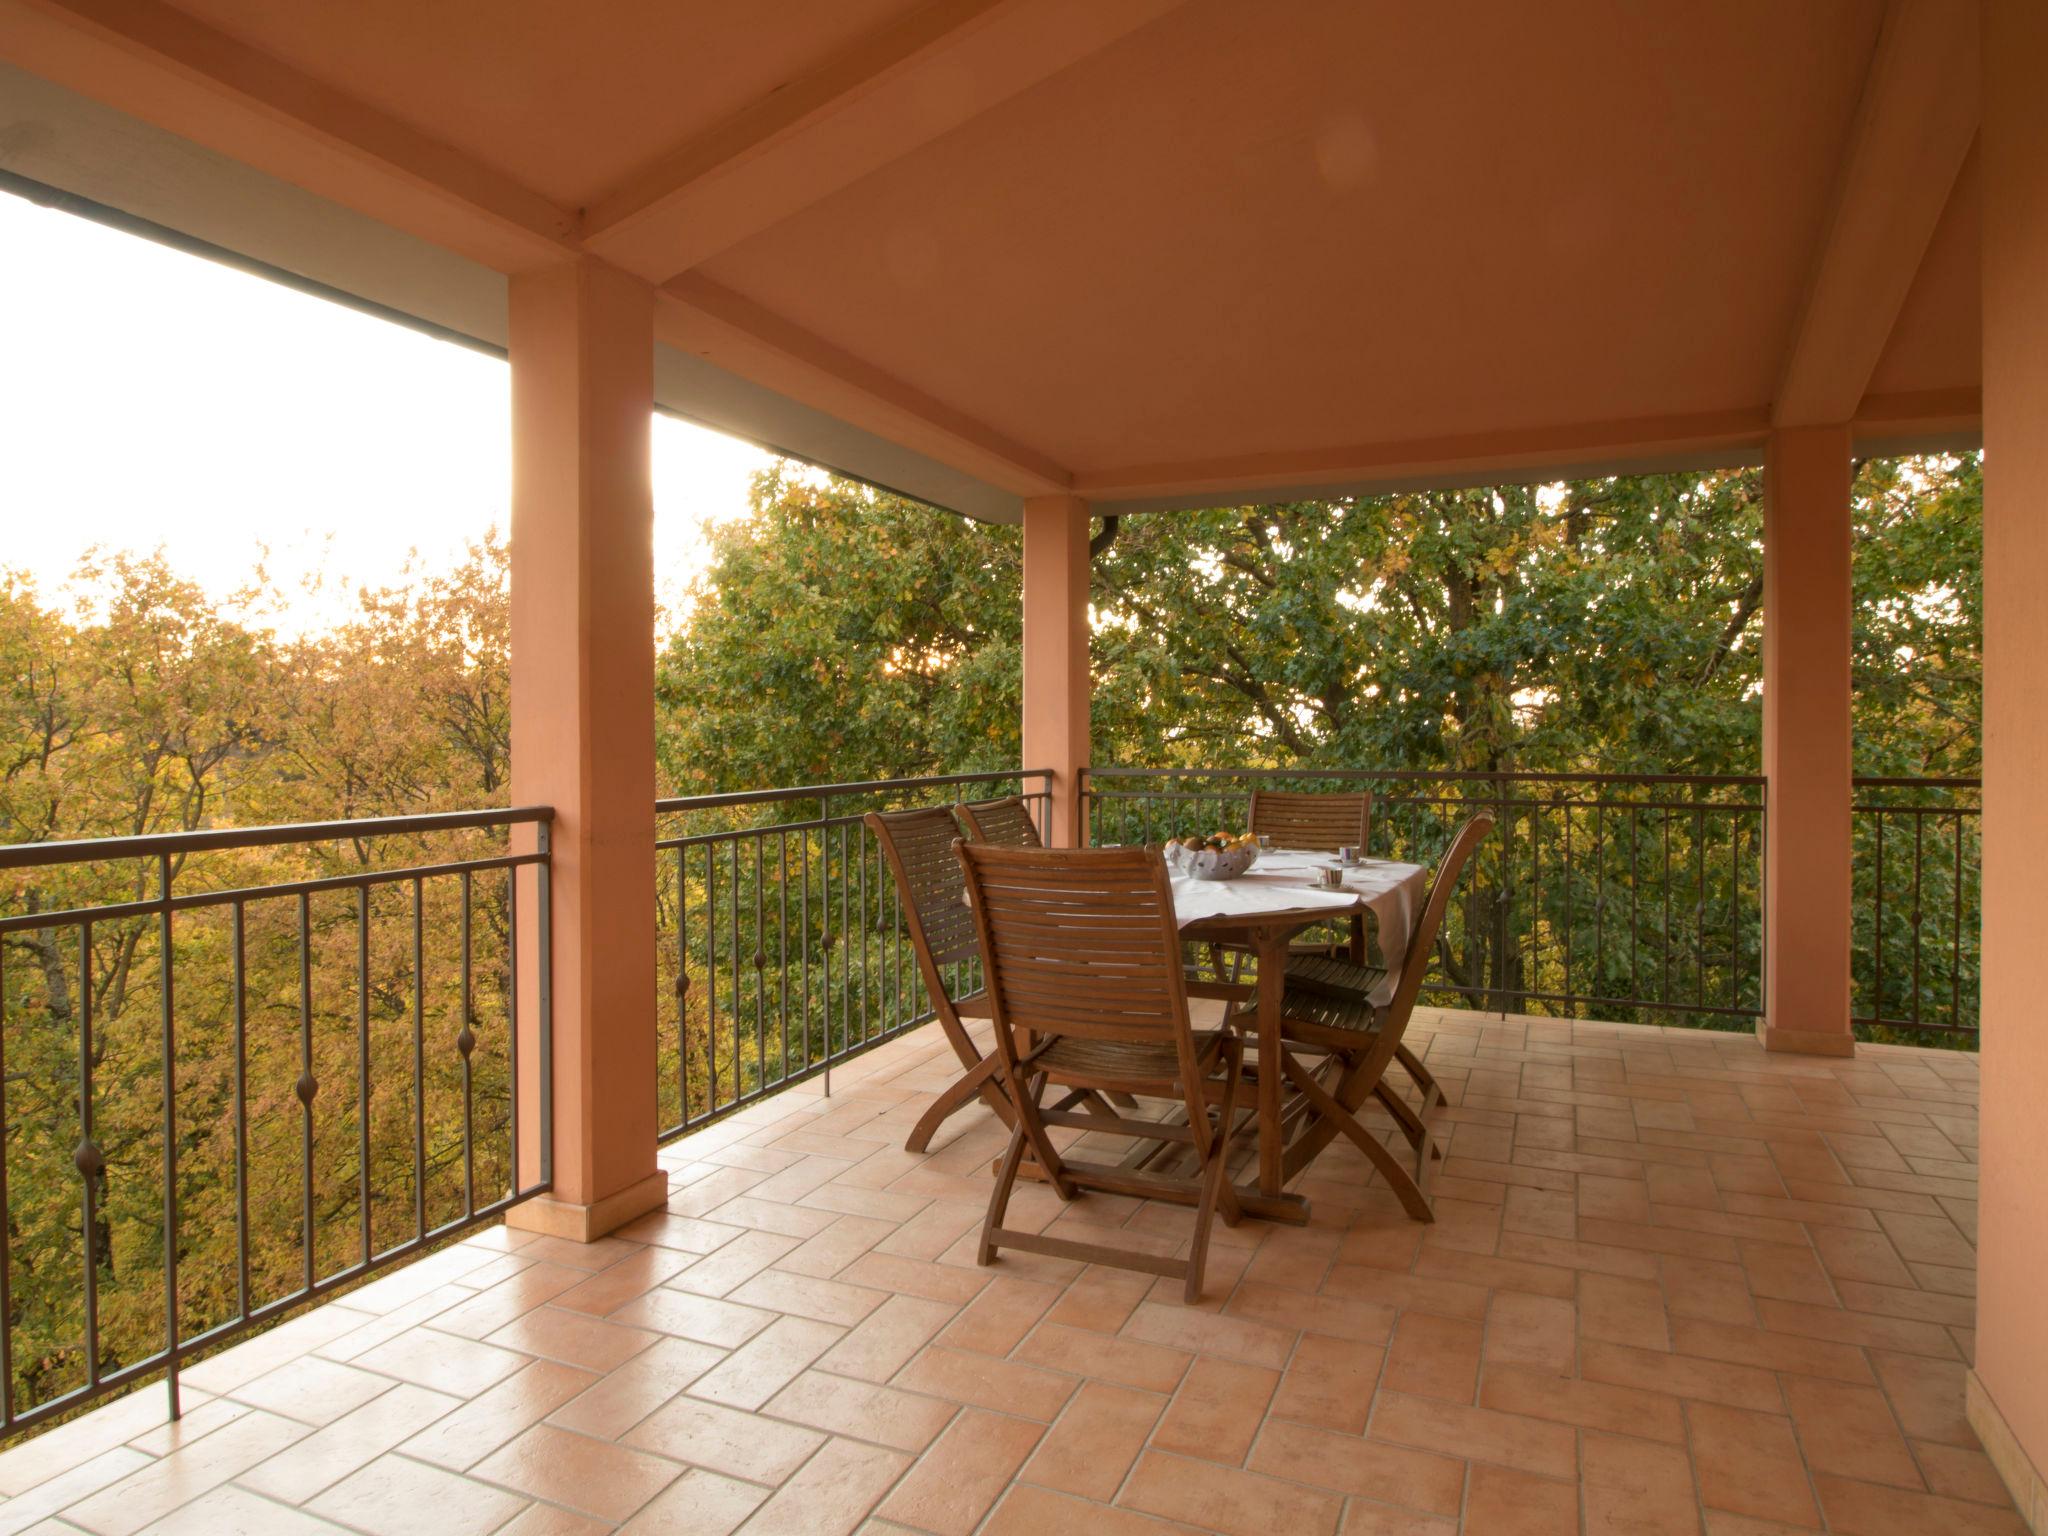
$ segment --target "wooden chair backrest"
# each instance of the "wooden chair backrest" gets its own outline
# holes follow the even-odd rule
[[[952,849],[959,832],[949,807],[866,814],[863,821],[875,837],[897,883],[905,925],[927,987],[937,1006],[948,1007],[958,996],[940,968],[973,960],[978,952],[973,915],[965,901],[964,872]]]
[[[1440,858],[1420,918],[1412,931],[1407,950],[1400,963],[1397,986],[1380,1031],[1389,1054],[1405,1029],[1427,971],[1448,905],[1472,852],[1494,827],[1493,815],[1481,811],[1460,826]]]
[[[956,808],[971,840],[992,845],[1017,848],[1036,848],[1044,846],[1038,829],[1022,794],[992,800],[963,803]]]
[[[1369,792],[1324,793],[1253,790],[1250,799],[1248,831],[1270,836],[1276,847],[1331,852],[1348,845],[1364,849],[1368,842],[1372,796]]]
[[[1171,889],[1162,857],[1156,849],[1019,850],[961,840],[955,847],[966,876],[984,959],[987,988],[1000,1048],[1015,1053],[1025,1034],[1179,1047],[1183,1074],[1193,1071],[1193,1048]]]

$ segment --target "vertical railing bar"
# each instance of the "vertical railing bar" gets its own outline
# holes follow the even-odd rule
[[[470,871],[464,869],[460,878],[459,954],[460,960],[460,1028],[457,1042],[462,1061],[462,1123],[465,1217],[474,1215],[473,1073],[471,1061],[474,1045],[472,922],[472,880]]]
[[[1921,873],[1927,861],[1927,806],[1916,804],[1913,808],[1913,1011],[1909,1016],[1917,1025],[1921,1020],[1921,926],[1928,916],[1921,908]]]
[[[778,989],[780,1036],[780,1075],[785,1082],[789,1076],[789,1046],[788,905],[789,834],[785,829],[778,836],[779,867],[778,872]]]
[[[1872,815],[1874,826],[1874,864],[1873,970],[1871,1018],[1884,1018],[1883,987],[1885,948],[1884,913],[1885,883],[1884,842],[1885,818],[1883,804],[1874,804]]]
[[[753,848],[754,923],[750,964],[755,994],[756,1034],[756,1089],[765,1089],[768,1082],[765,1051],[765,955],[762,932],[764,910],[763,893],[763,836],[756,834],[748,840]]]
[[[234,1130],[234,1175],[236,1206],[237,1284],[237,1317],[246,1319],[250,1308],[249,1212],[247,1162],[246,910],[244,902],[237,899],[231,906],[231,957]]]
[[[1564,991],[1567,998],[1566,1009],[1574,1014],[1577,1010],[1573,985],[1574,935],[1576,908],[1576,889],[1573,878],[1573,805],[1567,797],[1563,806],[1563,843]]]
[[[15,1414],[12,1350],[11,1256],[12,1241],[11,1210],[7,1172],[8,1131],[5,1054],[7,1002],[4,945],[0,945],[0,1425],[11,1425]]]
[[[426,1210],[426,1189],[427,1167],[425,1146],[424,1009],[423,880],[417,876],[412,879],[412,956],[413,1048],[414,1174],[413,1181],[416,1240],[423,1240],[427,1231]]]
[[[1595,990],[1604,995],[1606,988],[1606,976],[1604,938],[1604,917],[1606,901],[1606,875],[1604,859],[1604,824],[1606,805],[1606,794],[1604,790],[1595,805],[1593,866],[1594,871],[1595,921]]]
[[[163,1121],[163,1227],[166,1359],[165,1377],[170,1421],[180,1420],[178,1268],[179,1232],[177,1186],[176,1070],[173,919],[171,906],[172,866],[168,852],[158,857],[160,981]]]
[[[1952,949],[1951,970],[1951,1026],[1960,1028],[1962,1024],[1960,1005],[1961,993],[1961,950],[1964,870],[1963,851],[1963,813],[1958,809],[1950,814],[1953,830],[1954,866],[1952,882],[1952,907],[1951,930]]]
[[[554,1153],[553,1091],[554,1087],[552,968],[552,820],[543,818],[536,826],[540,861],[536,866],[536,901],[538,920],[537,953],[539,1026],[536,1070],[538,1083],[541,1139],[540,1158],[541,1186],[551,1188]]]
[[[518,887],[520,871],[516,866],[506,870],[507,958],[509,981],[507,989],[508,1058],[509,1188],[515,1195],[522,1189],[520,1128],[519,1013],[520,976],[518,937]]]
[[[706,981],[707,1021],[706,1051],[708,1084],[707,1114],[716,1112],[719,1106],[720,1065],[718,1043],[719,1000],[717,954],[718,949],[717,936],[718,907],[716,888],[716,844],[707,842],[703,847],[706,879],[705,907],[707,976]]]
[[[1671,811],[1668,807],[1660,813],[1662,826],[1662,868],[1661,883],[1663,912],[1660,939],[1663,963],[1660,991],[1660,1003],[1667,1011],[1671,1000],[1672,934],[1671,872],[1672,867],[1671,844]]]
[[[1631,804],[1629,808],[1630,840],[1629,914],[1630,936],[1630,997],[1638,1000],[1640,996],[1639,973],[1639,950],[1640,942],[1639,909],[1640,868],[1639,855],[1639,806]]]
[[[92,1026],[93,988],[91,937],[93,924],[88,921],[78,924],[80,977],[79,1036],[80,1045],[79,1074],[81,1140],[75,1160],[82,1178],[82,1254],[84,1262],[84,1333],[88,1385],[97,1387],[99,1376],[98,1316],[95,1243],[95,1201],[94,1180],[103,1165],[93,1137],[93,1093]]]
[[[310,897],[302,892],[297,903],[300,995],[300,1046],[301,1074],[296,1091],[302,1105],[302,1225],[304,1288],[310,1293],[316,1283],[313,1102],[319,1086],[313,1072],[312,1032],[312,995],[310,941]]]
[[[1740,963],[1740,916],[1742,817],[1736,813],[1730,817],[1729,958],[1728,1006],[1732,1009],[1740,1007],[1741,968]]]
[[[870,950],[870,936],[872,921],[867,880],[867,852],[862,828],[857,825],[848,829],[853,842],[858,892],[861,957],[860,1016],[860,1043],[864,1045],[870,1037],[870,993],[874,978],[873,961]]]
[[[1706,982],[1706,934],[1705,851],[1706,823],[1703,808],[1696,808],[1694,814],[1694,856],[1696,880],[1695,911],[1695,1005],[1704,1007]]]
[[[740,901],[739,840],[735,839],[728,844],[729,868],[728,924],[731,941],[729,968],[732,988],[731,1010],[733,1048],[731,1081],[733,1103],[737,1104],[745,1095],[746,1089],[741,1054],[743,995],[743,964],[741,955],[739,923]]]
[[[802,954],[803,1064],[806,1071],[811,1066],[812,980],[810,902],[811,877],[810,862],[810,832],[801,833],[799,844],[800,883],[800,924],[803,937]]]
[[[689,1095],[689,1032],[687,1026],[689,999],[688,956],[688,926],[689,920],[687,868],[688,845],[679,842],[674,850],[677,887],[676,978],[674,989],[677,1003],[679,1124],[687,1127],[692,1119]]]
[[[371,1108],[369,1008],[369,886],[366,882],[357,886],[358,1036],[358,1131],[361,1261],[367,1267],[373,1255],[370,1124]]]

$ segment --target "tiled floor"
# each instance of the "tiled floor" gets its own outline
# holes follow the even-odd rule
[[[1182,1308],[1177,1283],[1022,1256],[979,1270],[971,1257],[997,1135],[985,1112],[957,1118],[928,1157],[901,1151],[903,1132],[952,1064],[929,1030],[836,1072],[832,1099],[799,1089],[674,1146],[671,1207],[590,1248],[493,1229],[190,1370],[188,1417],[169,1427],[151,1389],[0,1455],[0,1531],[579,1533],[969,1533],[1221,1531],[1235,1536],[1571,1533],[2022,1532],[1963,1415],[1963,1368],[1971,1346],[1976,1059],[1878,1047],[1849,1062],[1765,1055],[1743,1036],[1422,1015],[1415,1029],[1456,1102],[1435,1227],[1411,1225],[1340,1142],[1310,1173],[1314,1226],[1218,1228],[1205,1305]],[[1166,1249],[1184,1238],[1187,1213],[1092,1195],[1067,1212],[1042,1187],[1020,1194],[1011,1221],[1120,1227]]]

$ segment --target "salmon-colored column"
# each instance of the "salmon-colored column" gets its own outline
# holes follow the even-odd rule
[[[1091,685],[1089,656],[1090,514],[1086,501],[1069,495],[1026,499],[1023,512],[1023,645],[1022,754],[1024,768],[1052,770],[1050,825],[1041,830],[1052,846],[1079,847],[1086,839],[1080,792],[1081,771],[1089,761]]]
[[[513,1209],[510,1223],[586,1242],[664,1202],[667,1176],[656,1165],[656,1066],[652,507],[651,503],[652,293],[643,283],[593,260],[577,260],[510,279],[509,308],[513,438],[511,652],[512,793],[515,803],[552,805],[553,1193]],[[538,1009],[521,1011],[528,1060],[538,1058]],[[536,1172],[537,1142],[523,1134],[526,1172]],[[539,1124],[537,1098],[522,1103],[523,1125]]]
[[[1975,1367],[1969,1381],[1968,1416],[2036,1532],[2048,1527],[2048,1499],[2039,1478],[2048,1468],[2048,1312],[2040,1294],[2048,1253],[2048,1030],[2044,1030],[2040,959],[2048,923],[2048,607],[2042,595],[2048,580],[2048,91],[2048,9],[2035,0],[1988,0],[1984,7],[1982,124],[1984,725],[1983,742],[1980,1196]]]
[[[1768,924],[1764,1008],[1759,1033],[1767,1049],[1838,1055],[1854,1054],[1850,1021],[1851,867],[1851,442],[1846,426],[1775,430],[1767,449],[1764,572],[1763,752],[1767,791],[1766,911]]]

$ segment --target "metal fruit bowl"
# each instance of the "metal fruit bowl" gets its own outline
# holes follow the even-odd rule
[[[1164,857],[1170,871],[1175,874],[1199,880],[1230,880],[1242,875],[1258,860],[1259,848],[1255,843],[1244,843],[1220,850],[1206,848],[1191,849],[1178,842],[1170,842],[1165,848]]]

